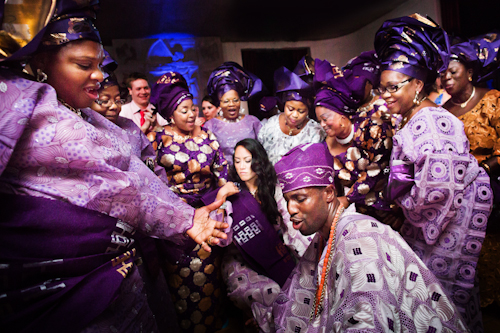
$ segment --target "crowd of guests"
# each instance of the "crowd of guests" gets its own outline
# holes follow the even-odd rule
[[[374,37],[375,50],[364,52],[340,68],[326,60],[303,57],[293,71],[283,66],[274,72],[274,96],[262,96],[265,90],[260,79],[235,62],[225,62],[213,70],[199,111],[185,78],[178,72],[166,72],[151,86],[143,73],[131,73],[120,87],[114,72],[119,65],[103,49],[94,21],[96,0],[84,3],[60,0],[41,19],[42,29],[22,47],[3,46],[0,73],[0,196],[3,204],[0,228],[0,321],[6,331],[163,332],[213,332],[234,329],[234,318],[256,331],[277,332],[371,331],[376,332],[482,332],[481,307],[500,302],[498,203],[500,192],[500,92],[485,85],[500,66],[500,35],[490,33],[450,45],[448,34],[432,21],[417,14],[385,21]],[[241,112],[241,102],[258,98],[266,120]]]

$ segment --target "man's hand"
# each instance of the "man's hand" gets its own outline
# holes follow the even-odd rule
[[[197,243],[201,245],[206,252],[211,252],[211,248],[210,245],[215,245],[219,243],[219,239],[227,239],[227,235],[222,230],[230,226],[226,223],[220,222],[213,220],[208,216],[210,212],[219,208],[223,204],[223,200],[218,200],[209,205],[196,209],[193,221],[193,227],[186,232],[188,236],[192,238]]]

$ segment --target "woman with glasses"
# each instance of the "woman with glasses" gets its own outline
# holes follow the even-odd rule
[[[254,75],[248,72],[235,62],[225,62],[211,73],[207,85],[207,90],[216,105],[220,107],[222,114],[206,122],[203,126],[214,133],[220,143],[222,152],[228,161],[229,167],[233,164],[230,158],[234,153],[234,146],[241,140],[247,138],[257,139],[260,130],[262,126],[261,122],[255,116],[240,114],[240,101],[248,99],[261,91],[262,87],[262,82]]]
[[[425,297],[430,297],[441,306],[454,302],[472,332],[477,332],[482,330],[481,313],[479,309],[479,293],[476,279],[476,266],[484,237],[493,197],[488,175],[469,151],[469,143],[461,121],[447,111],[427,99],[424,93],[424,86],[434,82],[438,72],[448,69],[448,36],[438,25],[418,14],[386,21],[375,35],[375,47],[382,64],[382,70],[379,91],[387,103],[390,112],[401,116],[401,121],[398,125],[393,140],[393,147],[387,195],[401,206],[406,218],[401,229],[402,236],[442,284],[445,294],[438,290],[424,292]]]
[[[117,66],[116,62],[104,50],[105,56],[102,67],[103,72],[105,77],[98,92],[99,96],[92,104],[91,108],[126,132],[133,154],[141,159],[152,171],[156,173],[165,184],[167,184],[167,179],[165,169],[156,163],[156,154],[150,142],[146,136],[133,121],[127,118],[119,116],[121,110],[121,106],[126,102],[121,97],[120,88],[113,71]]]
[[[383,190],[387,184],[387,173],[383,171],[388,167],[391,154],[393,129],[391,124],[383,119],[384,114],[387,110],[384,101],[373,97],[371,91],[373,86],[378,85],[379,75],[379,70],[373,58],[373,52],[367,52],[352,60],[349,67],[344,71],[326,61],[315,60],[315,80],[317,89],[315,102],[316,108],[316,115],[327,135],[325,144],[334,158],[335,183],[340,202],[346,207],[354,203],[357,210],[374,217],[396,229],[400,227],[403,219],[397,215],[397,210],[392,203],[384,198],[382,194]]]

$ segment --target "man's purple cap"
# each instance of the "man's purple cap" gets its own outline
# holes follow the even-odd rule
[[[189,90],[187,82],[183,76],[176,72],[168,72],[159,78],[155,85],[151,88],[151,95],[150,102],[157,107],[161,116],[166,119],[170,119],[173,113],[180,103],[186,99],[193,99],[193,97]]]
[[[500,67],[500,58],[499,54],[500,42],[500,31],[496,30],[489,33],[474,37],[469,40],[451,46],[450,50],[452,54],[451,56],[452,60],[457,60],[463,63],[468,68],[473,68],[473,82],[483,82],[493,77]]]
[[[283,192],[285,193],[302,188],[318,186],[327,186],[334,183],[333,157],[324,143],[311,143],[298,146],[292,149],[275,164],[275,168],[279,182]]]
[[[279,99],[277,97],[273,96],[266,96],[260,99],[260,110],[263,112],[268,112],[272,110],[274,108],[278,106]]]
[[[310,85],[303,80],[296,74],[285,67],[281,67],[274,72],[274,81],[276,94],[280,100],[283,105],[288,101],[298,101],[303,103],[310,109],[313,104],[312,100],[313,96],[313,92]]]

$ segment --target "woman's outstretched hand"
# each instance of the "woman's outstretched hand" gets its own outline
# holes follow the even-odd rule
[[[222,230],[229,227],[228,223],[219,222],[210,218],[209,215],[210,212],[219,208],[223,204],[224,200],[217,200],[211,204],[195,210],[195,214],[193,220],[193,227],[186,232],[188,236],[192,238],[197,243],[201,245],[206,252],[211,252],[211,248],[210,245],[215,245],[219,243],[219,239],[227,239],[227,235]]]

